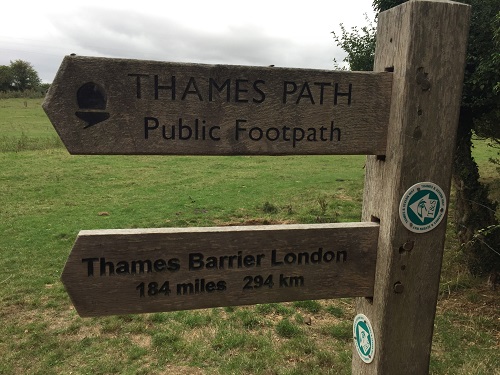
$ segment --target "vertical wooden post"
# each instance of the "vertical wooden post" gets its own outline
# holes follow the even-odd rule
[[[430,181],[440,186],[448,198],[450,187],[452,159],[460,106],[470,7],[460,3],[444,1],[413,0],[379,14],[374,71],[394,71],[390,121],[388,133],[387,156],[369,156],[367,160],[363,209],[363,221],[380,220],[374,299],[360,298],[357,302],[357,311],[367,316],[373,327],[376,346],[373,362],[366,364],[354,349],[352,365],[353,374],[428,374],[432,338],[446,226],[446,219],[428,233],[414,233],[405,228],[399,217],[399,204],[407,189],[416,183]]]

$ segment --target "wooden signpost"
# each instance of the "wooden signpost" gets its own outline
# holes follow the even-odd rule
[[[75,154],[165,154],[188,155],[269,155],[304,154],[385,154],[386,135],[388,123],[392,81],[392,74],[384,72],[341,72],[318,70],[171,63],[147,61],[68,56],[64,60],[45,102],[44,109],[70,153]]]
[[[373,362],[369,364],[364,363],[357,354],[353,354],[353,374],[424,374],[428,372],[446,226],[446,219],[428,233],[415,233],[406,228],[398,215],[398,211],[407,190],[416,183],[430,181],[441,187],[448,198],[450,190],[452,161],[459,114],[469,22],[470,7],[466,4],[444,1],[410,1],[379,15],[374,71],[393,71],[393,86],[386,155],[384,159],[367,156],[362,220],[377,220],[380,226],[374,296],[369,299],[362,298],[357,300],[357,311],[366,315],[371,320],[377,344]]]
[[[180,310],[274,302],[373,295],[378,223],[348,223],[342,224],[291,225],[202,228],[182,228],[81,231],[62,275],[62,279],[80,316],[94,316]]]
[[[357,315],[353,323],[354,349],[352,364],[354,374],[425,374],[428,370],[446,225],[445,217],[450,188],[452,157],[458,120],[470,7],[464,4],[445,1],[412,0],[379,15],[374,72],[366,73],[212,65],[184,64],[66,56],[43,106],[68,150],[75,154],[279,155],[292,154],[367,154],[362,222],[345,224],[81,231],[62,274],[62,279],[80,316],[87,316],[175,310],[320,298],[357,297]]]

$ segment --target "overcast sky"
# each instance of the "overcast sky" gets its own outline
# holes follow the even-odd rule
[[[86,0],[78,3],[72,0],[10,0],[2,3],[2,15],[0,23],[0,65],[8,65],[11,60],[21,59],[31,62],[44,82],[51,82],[64,56],[73,53],[86,56],[101,56],[157,60],[162,61],[265,66],[272,64],[283,67],[332,69],[334,57],[340,62],[344,55],[334,42],[331,32],[340,30],[339,24],[343,23],[347,28],[366,24],[364,13],[373,20],[372,0],[351,0],[343,2],[331,0],[301,0],[255,0],[247,2],[232,0],[195,0],[161,1],[139,0],[134,1]]]

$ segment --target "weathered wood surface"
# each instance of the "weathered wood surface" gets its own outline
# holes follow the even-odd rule
[[[446,226],[446,219],[428,233],[413,233],[404,227],[397,214],[400,201],[407,189],[417,182],[430,181],[440,186],[449,197],[452,159],[460,104],[470,6],[458,3],[430,1],[411,1],[379,15],[375,64],[375,71],[393,70],[393,89],[386,160],[372,156],[367,158],[363,210],[363,220],[380,219],[380,228],[375,285],[373,301],[361,297],[357,302],[357,312],[365,314],[371,320],[377,344],[374,361],[370,364],[363,363],[357,353],[353,351],[353,374],[427,374],[428,370]]]
[[[391,90],[392,73],[352,72],[265,67],[189,64],[89,57],[66,56],[46,97],[43,107],[69,152],[73,154],[171,154],[194,155],[275,155],[298,154],[385,154]]]
[[[62,280],[79,314],[84,317],[95,316],[180,310],[275,302],[359,296],[371,296],[373,292],[378,225],[373,223],[345,223],[337,224],[260,226],[168,229],[105,230],[80,232],[62,274]]]

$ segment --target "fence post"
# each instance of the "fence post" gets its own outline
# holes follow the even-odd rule
[[[374,71],[393,71],[393,88],[386,156],[367,156],[362,221],[380,221],[380,225],[374,294],[373,299],[357,298],[357,312],[365,315],[371,322],[376,344],[372,363],[364,363],[354,349],[352,365],[353,374],[428,374],[433,330],[446,227],[446,219],[427,233],[415,233],[404,226],[400,217],[400,202],[408,189],[418,182],[431,182],[441,187],[448,198],[450,189],[452,161],[460,105],[470,10],[468,5],[446,1],[412,0],[379,15]]]

